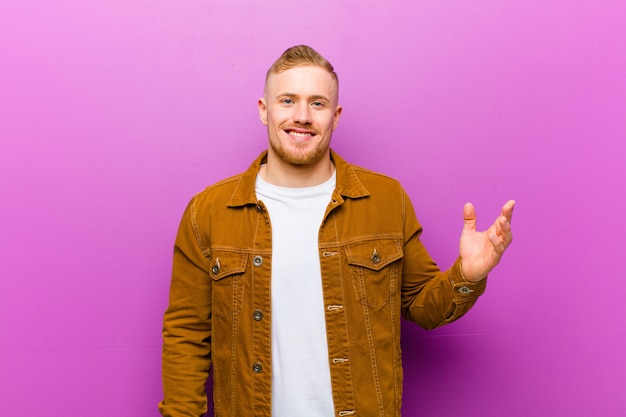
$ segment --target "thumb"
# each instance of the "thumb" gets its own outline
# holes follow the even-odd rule
[[[472,203],[468,202],[469,203],[465,203],[463,210],[464,222],[464,230],[472,231],[476,229],[476,216],[475,209]]]

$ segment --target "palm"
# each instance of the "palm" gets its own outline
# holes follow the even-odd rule
[[[464,208],[464,226],[460,240],[460,254],[462,262],[462,268],[464,276],[471,281],[479,281],[484,278],[499,262],[503,253],[512,241],[511,226],[510,227],[513,209],[515,202],[511,199],[503,207],[501,215],[495,221],[486,231],[482,232],[476,230],[476,216],[474,207],[471,203],[467,203]]]

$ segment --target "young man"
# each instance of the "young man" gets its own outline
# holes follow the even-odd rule
[[[460,242],[460,256],[448,271],[440,271],[419,240],[422,229],[407,195],[397,180],[348,164],[329,148],[332,134],[339,121],[342,109],[338,102],[338,79],[330,63],[310,47],[299,46],[288,49],[268,71],[263,98],[258,101],[260,119],[268,128],[269,146],[246,172],[220,182],[195,195],[184,213],[176,240],[169,307],[164,317],[163,379],[165,398],[159,405],[163,417],[201,416],[207,411],[205,384],[212,365],[215,415],[223,416],[312,416],[400,416],[402,385],[400,345],[400,315],[429,330],[455,320],[466,313],[485,289],[485,278],[512,241],[510,225],[514,202],[507,202],[495,222],[486,232],[477,232],[473,205],[464,206],[465,223]]]

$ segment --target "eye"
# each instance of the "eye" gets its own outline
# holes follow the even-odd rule
[[[281,103],[287,105],[289,105],[294,104],[294,100],[290,98],[285,98],[281,100]]]
[[[317,107],[323,107],[324,105],[324,103],[320,101],[314,101],[313,103],[312,101],[312,106]]]

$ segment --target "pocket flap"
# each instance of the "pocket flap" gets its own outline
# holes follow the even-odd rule
[[[375,239],[351,244],[346,247],[348,261],[350,265],[355,265],[378,271],[395,261],[403,257],[402,243],[400,239]]]
[[[209,261],[210,263],[210,275],[213,280],[220,280],[231,275],[243,273],[246,269],[248,257],[248,254],[239,252],[219,250],[214,250],[211,254]]]

